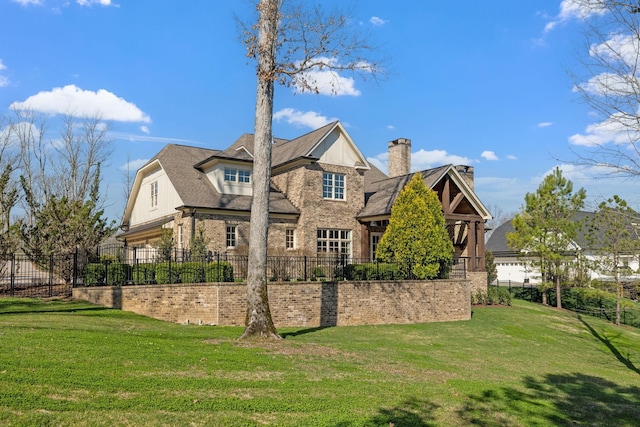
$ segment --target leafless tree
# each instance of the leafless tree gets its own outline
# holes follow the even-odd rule
[[[491,220],[487,221],[486,227],[487,231],[485,234],[485,240],[487,241],[498,227],[510,220],[515,216],[517,212],[505,212],[501,206],[497,205],[491,205],[486,208],[491,212],[492,216]]]
[[[53,196],[64,197],[71,202],[87,200],[100,168],[109,162],[112,151],[109,135],[109,124],[103,121],[100,116],[78,118],[70,113],[62,117],[59,138],[50,138],[49,133],[49,122],[50,118],[27,110],[16,111],[16,120],[12,127],[14,137],[20,145],[20,171],[35,200],[44,201]]]
[[[321,6],[311,7],[302,3],[287,2],[283,0],[259,0],[256,7],[258,23],[248,26],[240,22],[243,41],[247,48],[247,56],[257,59],[257,86],[255,119],[253,189],[253,197],[251,211],[247,289],[247,305],[246,328],[242,337],[257,336],[280,338],[272,322],[267,293],[267,261],[269,209],[269,195],[271,168],[272,130],[274,84],[293,85],[300,91],[319,93],[326,89],[324,81],[319,81],[313,71],[318,70],[333,73],[329,83],[331,93],[338,93],[340,80],[337,72],[354,72],[363,77],[374,76],[382,71],[379,64],[366,57],[373,51],[371,45],[361,33],[353,28],[347,14],[336,11],[325,13]]]
[[[634,177],[640,175],[640,15],[639,3],[635,0],[573,0],[586,17],[584,36],[585,45],[582,51],[589,54],[580,56],[580,67],[571,74],[575,83],[574,90],[579,93],[584,101],[599,117],[598,122],[590,126],[587,130],[588,135],[573,135],[572,140],[577,164],[596,168],[602,175]]]

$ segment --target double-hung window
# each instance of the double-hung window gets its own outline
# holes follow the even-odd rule
[[[226,228],[226,246],[229,248],[235,248],[237,245],[237,229],[235,225],[227,225]]]
[[[324,172],[323,175],[323,198],[327,199],[340,200],[345,200],[345,175],[343,174]]]
[[[286,249],[294,249],[295,247],[295,230],[293,229],[286,229],[285,232],[285,245]]]
[[[158,181],[152,181],[150,185],[150,204],[151,208],[154,208],[158,206]]]

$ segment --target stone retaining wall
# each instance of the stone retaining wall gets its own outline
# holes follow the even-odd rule
[[[309,327],[384,324],[398,324],[466,320],[471,319],[471,280],[438,280],[432,281],[364,282],[269,282],[268,292],[272,316],[276,327]],[[170,322],[236,326],[244,326],[246,306],[246,283],[205,283],[199,284],[152,285],[115,287],[90,287],[73,289],[73,297],[108,307],[120,309]]]

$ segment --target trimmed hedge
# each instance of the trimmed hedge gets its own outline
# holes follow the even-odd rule
[[[182,283],[201,283],[205,281],[205,265],[201,262],[184,262],[180,268],[180,277]]]
[[[104,264],[100,263],[87,263],[84,268],[82,274],[84,286],[99,286],[104,285],[106,274],[106,269]]]
[[[116,262],[108,264],[107,269],[107,285],[112,286],[117,286],[126,284],[131,276],[131,267],[129,264],[121,263],[114,263]]]
[[[155,279],[158,284],[167,284],[178,283],[180,276],[180,271],[181,269],[180,264],[165,262],[163,263],[158,263],[156,266]]]
[[[365,263],[361,264],[348,264],[345,268],[345,280],[402,280],[406,278],[401,272],[397,264],[385,263]]]
[[[205,276],[206,282],[233,282],[234,280],[233,267],[231,263],[224,261],[215,261],[207,264],[205,270]]]
[[[135,285],[150,284],[154,283],[155,279],[155,274],[156,268],[155,264],[151,263],[136,263],[132,268],[132,280]]]

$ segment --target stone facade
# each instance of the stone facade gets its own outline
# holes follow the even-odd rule
[[[296,228],[296,248],[305,254],[316,254],[317,248],[317,229],[332,229],[349,230],[351,243],[351,256],[355,258],[361,258],[361,238],[362,227],[355,217],[364,206],[364,179],[362,171],[349,167],[344,167],[316,162],[308,165],[280,173],[272,177],[272,181],[287,197],[300,212]],[[323,198],[323,172],[343,174],[345,178],[345,200],[331,200]]]
[[[269,284],[268,289],[271,312],[276,327],[311,327],[386,324],[401,324],[467,320],[471,319],[471,281],[436,280],[432,281],[366,282],[274,282]],[[211,283],[207,284],[191,284],[74,288],[73,297],[105,306],[124,310],[170,322],[230,326],[244,326],[246,305],[246,285],[242,283]]]

